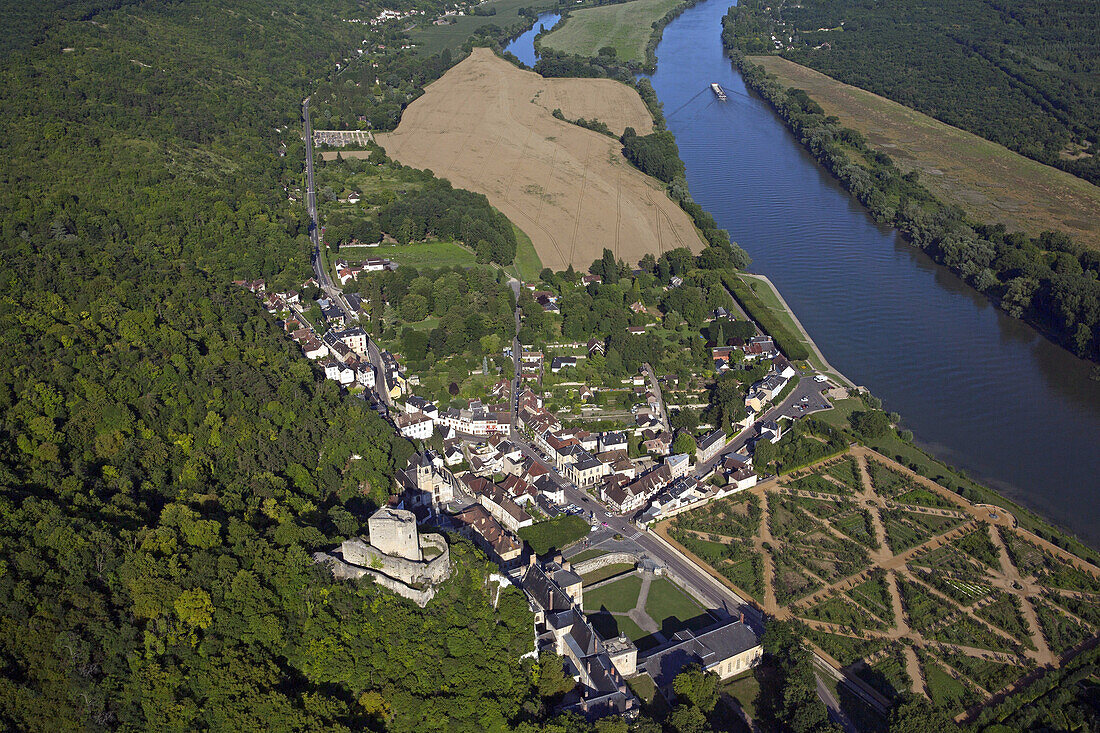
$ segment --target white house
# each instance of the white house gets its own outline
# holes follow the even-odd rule
[[[400,414],[395,420],[395,425],[402,436],[412,439],[426,440],[432,437],[434,425],[433,420],[422,413]]]
[[[362,363],[357,366],[356,379],[360,384],[369,389],[374,389],[376,382],[376,376],[373,367],[369,364]]]
[[[319,340],[315,338],[310,338],[302,344],[303,353],[308,358],[312,360],[323,358],[329,354],[329,348]]]

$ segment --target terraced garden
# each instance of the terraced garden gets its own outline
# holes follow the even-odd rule
[[[724,501],[678,516],[657,530],[771,614],[799,621],[805,638],[826,659],[866,685],[866,691],[887,703],[903,692],[922,694],[960,720],[970,720],[983,703],[1037,666],[1058,664],[1100,632],[1100,570],[1018,526],[1010,513],[974,504],[878,453],[858,446],[849,453],[744,492],[734,501]]]

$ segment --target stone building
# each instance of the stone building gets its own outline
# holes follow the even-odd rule
[[[356,537],[344,541],[339,548],[330,553],[314,553],[314,561],[328,565],[337,579],[357,579],[368,575],[378,584],[424,607],[434,596],[438,585],[450,576],[451,570],[448,545],[441,534],[418,534],[415,515],[411,512],[384,506],[368,519],[369,538]]]

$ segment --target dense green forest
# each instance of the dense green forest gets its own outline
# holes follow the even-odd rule
[[[1100,10],[1094,0],[884,0],[809,0],[795,4],[751,0],[739,4],[745,29],[742,47],[747,54],[777,51],[773,36],[779,39],[781,55],[850,84],[872,91],[999,143],[1022,154],[1100,184],[1100,17]]]
[[[361,40],[362,28],[339,21],[347,14],[377,11],[357,3],[209,2],[134,2],[97,12],[90,4],[44,6],[24,24],[29,37],[10,39],[0,69],[3,79],[0,299],[0,482],[0,727],[10,730],[199,729],[232,730],[482,730],[541,724],[554,691],[542,684],[552,667],[517,659],[531,644],[531,618],[522,594],[506,590],[494,608],[483,555],[458,539],[452,551],[458,572],[424,611],[369,584],[337,584],[311,563],[309,553],[360,531],[366,514],[387,495],[412,449],[372,412],[317,376],[251,295],[229,284],[234,277],[265,277],[272,286],[295,285],[309,272],[304,211],[288,202],[284,186],[299,185],[303,158],[298,110],[312,83]]]
[[[961,209],[941,203],[921,184],[915,171],[904,175],[887,154],[873,150],[859,132],[841,126],[801,89],[786,89],[743,56],[755,33],[755,12],[748,5],[732,7],[724,22],[723,40],[730,55],[740,68],[747,84],[765,98],[821,164],[833,173],[877,220],[893,224],[912,242],[999,304],[1010,315],[1028,320],[1047,335],[1085,359],[1100,360],[1100,253],[1085,248],[1061,232],[1045,232],[1035,238],[1006,230],[1004,226],[970,221]]]

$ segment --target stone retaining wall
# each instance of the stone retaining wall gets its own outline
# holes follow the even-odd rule
[[[637,564],[638,558],[630,553],[620,552],[613,552],[583,561],[572,566],[573,572],[580,575],[614,564],[623,563]]]

